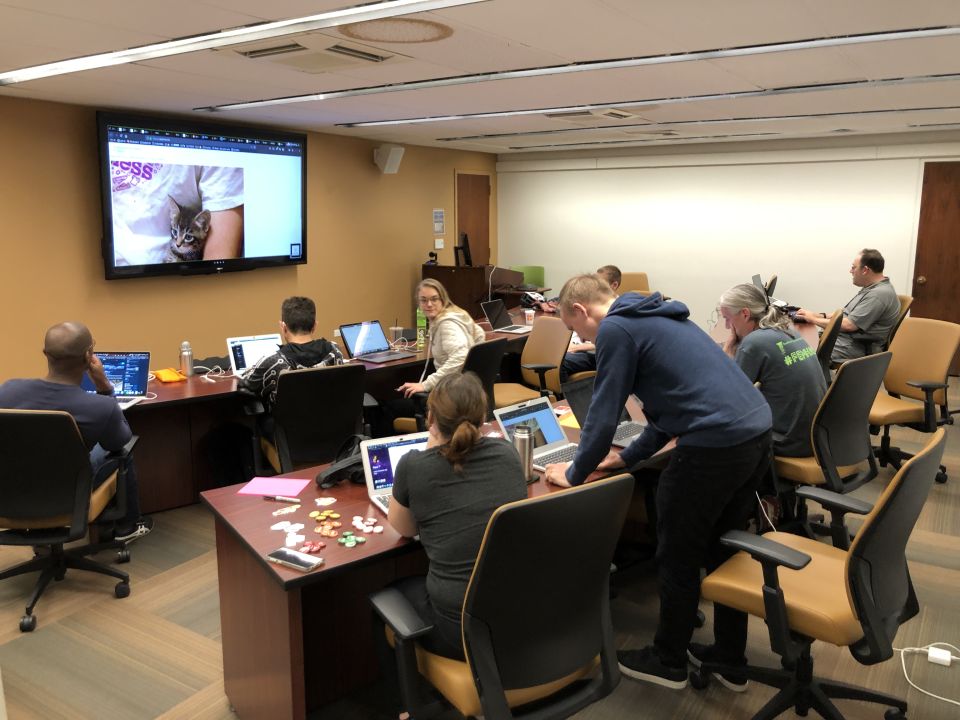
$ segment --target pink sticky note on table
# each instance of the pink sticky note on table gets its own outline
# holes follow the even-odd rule
[[[312,481],[308,479],[300,479],[265,477],[255,477],[238,491],[238,494],[253,495],[279,495],[291,497],[297,496]]]

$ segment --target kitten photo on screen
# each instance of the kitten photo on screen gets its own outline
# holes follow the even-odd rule
[[[180,205],[173,197],[168,195],[168,206],[170,221],[170,241],[164,262],[169,263],[201,260],[210,226],[210,211]]]

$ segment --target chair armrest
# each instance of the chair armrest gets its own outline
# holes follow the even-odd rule
[[[546,386],[546,379],[545,377],[547,372],[557,367],[556,365],[548,364],[521,364],[521,367],[525,369],[531,370],[537,373],[539,382],[541,395],[548,395],[549,393]]]
[[[139,435],[132,435],[130,439],[123,447],[118,450],[112,451],[108,454],[107,458],[121,460],[129,457],[132,453],[135,446],[139,440]]]
[[[375,611],[386,624],[402,640],[410,640],[423,636],[432,630],[433,626],[426,623],[419,615],[403,594],[395,588],[389,587],[369,595],[369,599]]]
[[[766,622],[770,638],[771,648],[780,655],[786,667],[791,666],[802,651],[805,642],[796,639],[791,630],[787,614],[785,597],[779,582],[777,567],[781,566],[793,570],[800,570],[812,560],[810,556],[764,537],[741,531],[729,531],[720,538],[720,542],[726,546],[745,551],[761,564],[763,575],[763,585],[762,590]]]
[[[855,332],[853,333],[849,333],[849,337],[855,342],[871,346],[875,344],[884,342],[885,338],[880,336],[870,334],[861,332]]]
[[[908,380],[906,384],[924,391],[925,392],[931,392],[942,389],[947,389],[948,385],[946,383],[938,382]]]
[[[789,568],[793,570],[799,570],[806,566],[811,560],[810,556],[769,539],[742,531],[729,531],[720,538],[720,542],[725,546],[745,551],[766,567],[768,563]]]
[[[819,503],[831,513],[830,526],[831,538],[833,546],[842,550],[848,550],[850,546],[851,535],[845,524],[845,516],[848,512],[861,515],[868,514],[874,507],[870,504],[852,497],[821,488],[807,487],[797,488],[797,496],[806,499],[811,499]]]
[[[933,400],[934,393],[940,390],[946,390],[948,386],[942,382],[908,380],[907,385],[921,389],[924,393],[924,431],[929,432],[934,432],[938,426],[937,422],[936,407]]]
[[[811,487],[800,487],[795,491],[798,497],[814,500],[826,509],[832,511],[836,509],[845,513],[849,512],[860,515],[866,515],[873,509],[873,505],[848,495],[841,494],[821,488]]]

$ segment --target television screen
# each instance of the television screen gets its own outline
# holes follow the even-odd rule
[[[305,263],[307,258],[305,210],[306,135],[253,128],[198,124],[191,121],[155,118],[100,112],[98,120],[104,227],[102,249],[107,279],[152,275],[208,273]]]

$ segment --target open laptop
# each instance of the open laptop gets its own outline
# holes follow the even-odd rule
[[[279,333],[227,338],[226,343],[232,371],[235,376],[242,377],[264,357],[275,353],[282,342]]]
[[[542,397],[495,410],[494,415],[505,438],[512,442],[514,431],[517,425],[523,424],[530,427],[534,443],[533,457],[533,467],[541,472],[546,464],[571,461],[575,456],[577,445],[568,440],[548,398]]]
[[[582,428],[586,420],[592,399],[595,378],[592,376],[562,384],[562,391],[578,423]],[[645,423],[630,419],[626,405],[621,413],[620,421],[615,432],[612,444],[618,447],[626,447],[645,431]]]
[[[365,362],[380,363],[406,358],[414,357],[414,353],[391,350],[389,342],[383,331],[379,321],[374,320],[340,326],[340,334],[347,352],[351,358],[359,359]]]
[[[106,377],[114,388],[114,396],[123,410],[146,398],[149,373],[150,353],[145,351],[139,352],[95,352],[102,363]],[[98,390],[85,372],[80,386],[88,392],[95,394]]]
[[[490,301],[481,302],[481,307],[487,319],[491,326],[492,330],[499,332],[518,334],[523,334],[528,333],[532,330],[532,326],[513,324],[502,300],[498,299]]]
[[[366,440],[361,443],[360,448],[369,500],[385,513],[388,513],[396,467],[401,457],[411,450],[426,450],[430,432],[419,432],[410,434]]]

